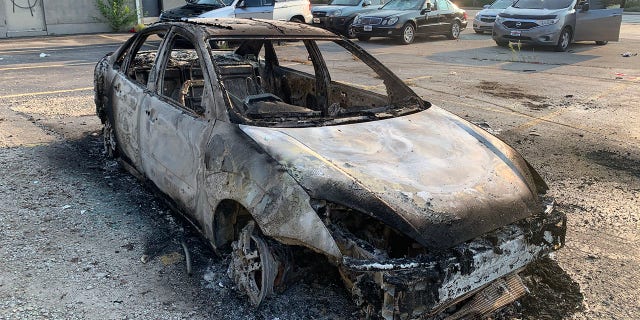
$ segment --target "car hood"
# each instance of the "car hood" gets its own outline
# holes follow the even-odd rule
[[[499,13],[505,10],[506,9],[483,9],[477,13],[477,16],[495,16]]]
[[[507,8],[499,14],[504,17],[520,18],[531,19],[537,19],[535,18],[544,19],[549,19],[554,18],[559,15],[567,11],[567,8],[561,9],[552,10],[544,9],[525,9],[510,7]]]
[[[164,19],[178,19],[183,18],[196,17],[206,12],[220,8],[222,6],[212,5],[188,4],[183,6],[164,11],[163,10],[162,17]]]
[[[517,152],[495,137],[474,125],[433,105],[429,110],[406,116],[378,121],[344,125],[306,128],[274,128],[239,125],[241,129],[287,170],[312,197],[343,205],[367,214],[402,232],[431,250],[443,250],[505,225],[522,219],[542,210],[538,194],[546,191],[546,185]]]
[[[363,16],[370,17],[378,17],[383,18],[393,16],[401,16],[411,14],[416,14],[419,12],[415,10],[373,10],[375,11],[368,12]]]

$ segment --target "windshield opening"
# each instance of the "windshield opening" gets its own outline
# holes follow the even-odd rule
[[[574,0],[517,0],[513,5],[514,8],[531,9],[541,9],[554,10],[559,9],[566,8],[570,7]]]
[[[428,105],[423,101],[399,79],[372,57],[351,43],[340,40],[306,40],[295,42],[259,39],[243,40],[234,50],[211,49],[211,54],[220,85],[227,100],[231,122],[264,126],[296,127],[303,126],[319,126],[378,120],[394,117],[426,109]],[[209,42],[219,43],[218,39]]]
[[[393,10],[420,10],[424,4],[424,0],[392,0],[386,4],[382,7],[382,9]]]

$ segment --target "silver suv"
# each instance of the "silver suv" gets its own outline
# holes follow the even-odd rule
[[[580,0],[517,0],[513,5],[497,15],[493,29],[493,38],[498,46],[507,46],[509,42],[517,42],[551,46],[557,51],[566,51],[570,43],[577,41],[594,41],[601,46],[610,41],[618,41],[623,9],[607,9],[597,0],[588,1]]]

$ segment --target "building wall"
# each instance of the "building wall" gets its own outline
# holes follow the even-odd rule
[[[111,31],[107,23],[99,21],[103,18],[95,5],[94,1],[73,0],[51,1],[44,1],[45,22],[48,34],[52,35],[59,34],[90,33],[103,32],[107,32]],[[132,2],[131,9],[135,8]]]
[[[7,12],[4,2],[1,2],[0,0],[0,38],[3,38],[7,36],[7,33],[5,13]]]
[[[35,35],[55,35],[68,34],[89,33],[110,32],[111,30],[107,23],[100,20],[103,18],[95,6],[95,0],[38,0],[42,6],[42,17],[44,25],[44,30],[37,31],[31,30],[26,30],[22,31],[14,25],[7,26],[7,20],[17,17],[8,15],[27,14],[31,17],[28,10],[22,12],[14,13],[11,6],[7,7],[11,0],[0,0],[0,38]],[[184,0],[158,0],[165,8],[184,4]],[[135,10],[135,0],[129,0],[129,6]],[[21,0],[17,3],[27,2]],[[18,10],[27,10],[25,9],[15,9]]]

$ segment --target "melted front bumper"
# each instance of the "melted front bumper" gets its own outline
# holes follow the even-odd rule
[[[418,256],[414,258],[392,259],[381,261],[364,260],[345,257],[340,270],[344,280],[351,289],[357,303],[373,314],[380,314],[386,319],[409,319],[434,315],[452,306],[501,281],[514,282],[513,277],[527,265],[536,260],[563,246],[566,230],[566,215],[552,209],[543,217],[533,218],[503,227],[481,237],[456,246],[442,253]],[[482,312],[493,312],[496,308]],[[514,296],[510,303],[519,296]]]

